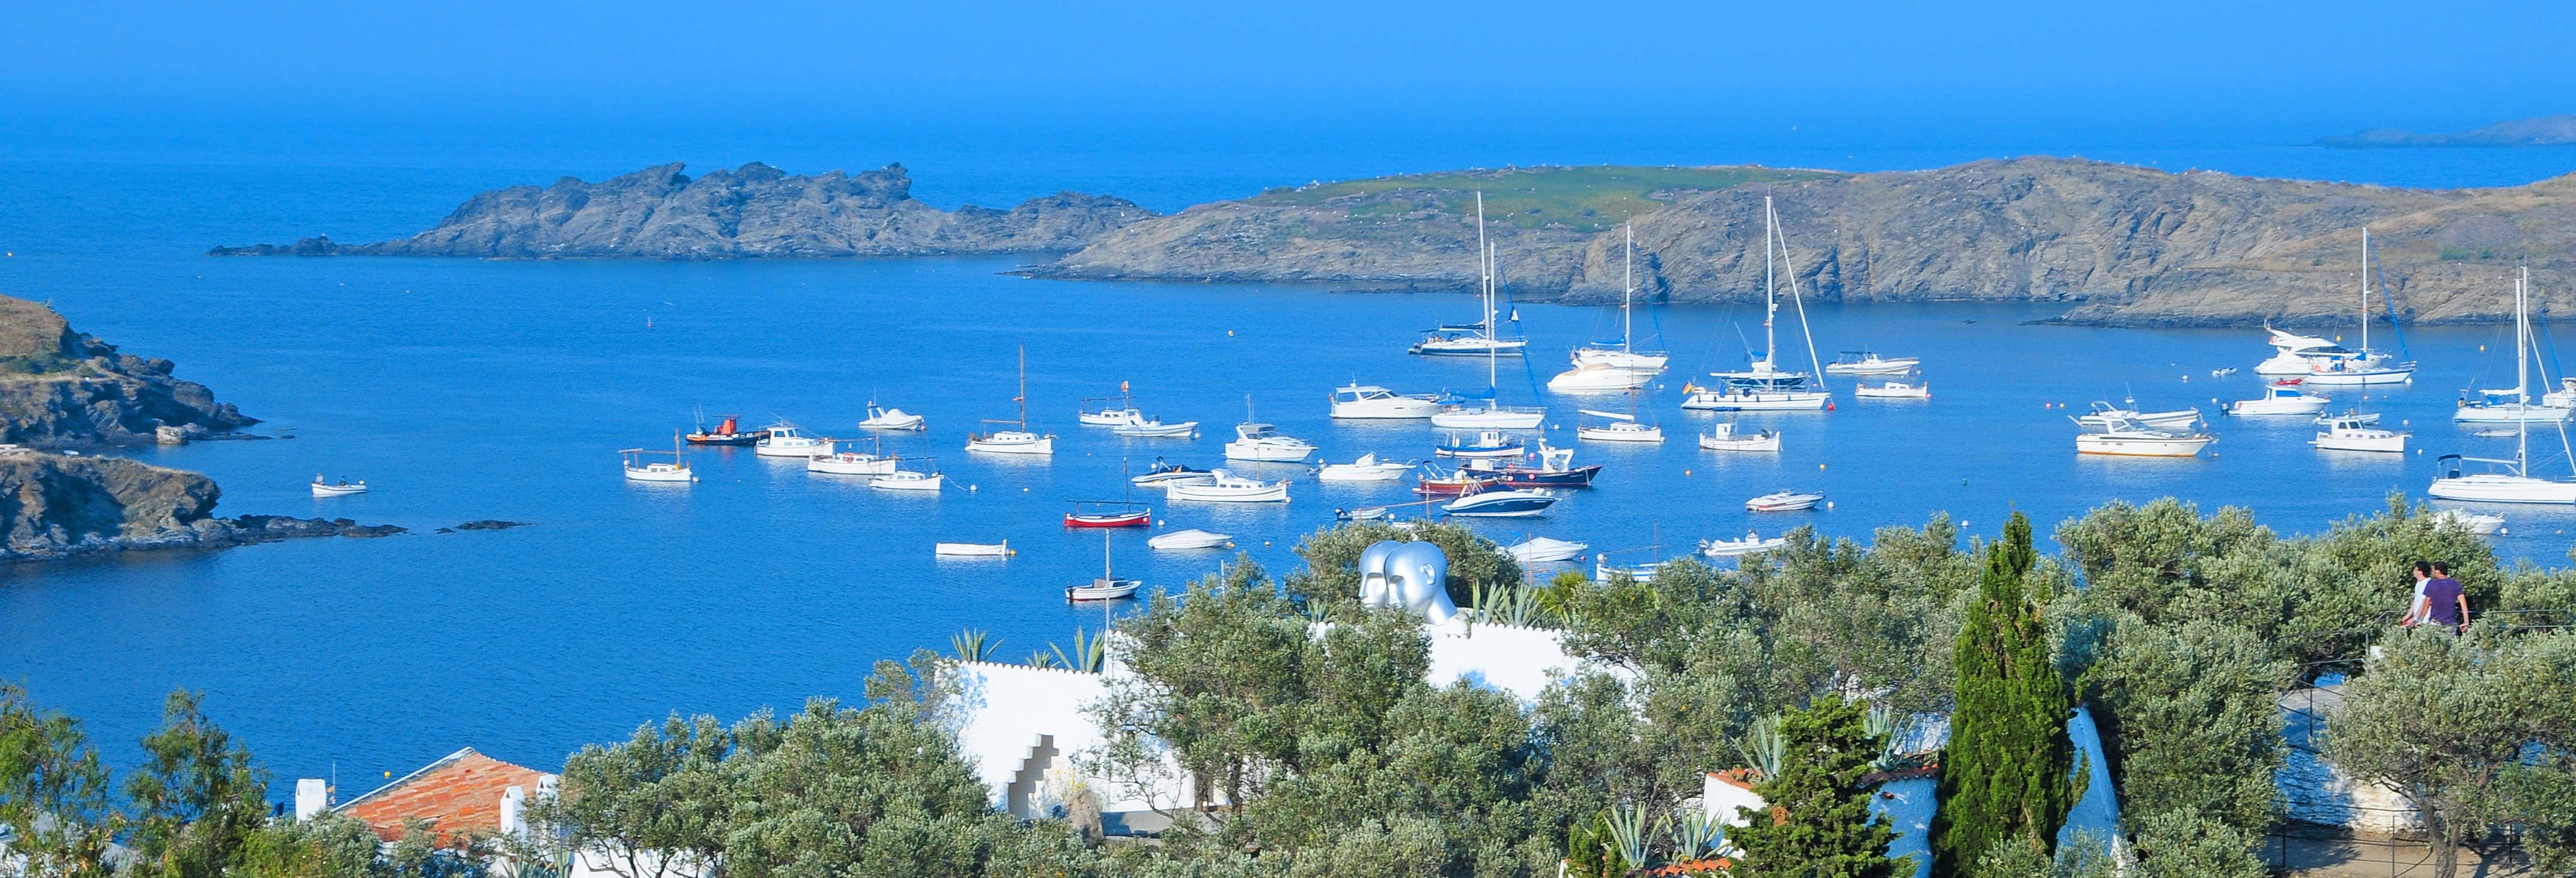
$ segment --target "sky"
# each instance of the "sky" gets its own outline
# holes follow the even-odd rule
[[[38,120],[292,118],[480,123],[771,124],[780,119],[902,118],[963,127],[1014,122],[1275,127],[1329,123],[1475,128],[1535,115],[1601,124],[1644,124],[1703,115],[1739,115],[1776,128],[1804,124],[1874,136],[1915,130],[1960,137],[1990,126],[2107,125],[2182,135],[2221,125],[2251,136],[2307,138],[2377,125],[2445,131],[2500,119],[2576,111],[2576,73],[2558,51],[2576,31],[2576,4],[2340,2],[1984,3],[1532,3],[1272,2],[580,3],[473,0],[406,4],[125,2],[20,3],[0,30],[0,109]]]

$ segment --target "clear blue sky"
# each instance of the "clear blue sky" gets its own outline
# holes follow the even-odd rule
[[[2576,3],[2015,2],[1974,4],[1768,3],[1039,2],[629,3],[488,2],[110,3],[12,3],[0,40],[0,109],[44,115],[263,114],[431,118],[585,117],[623,120],[749,118],[787,107],[826,116],[1049,114],[1172,121],[1334,117],[1344,113],[1467,118],[1499,108],[1540,105],[1704,113],[1830,104],[1845,114],[1979,122],[2139,116],[2175,123],[2273,126],[2305,136],[2370,125],[2450,129],[2508,117],[2576,112],[2576,68],[2565,63]]]

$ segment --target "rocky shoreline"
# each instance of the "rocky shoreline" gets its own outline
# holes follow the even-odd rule
[[[118,458],[60,454],[21,448],[0,452],[0,540],[0,562],[49,561],[110,552],[197,547],[212,548],[324,536],[381,537],[408,531],[394,525],[362,525],[352,520],[253,515],[220,518],[212,515],[221,490],[205,475]]]

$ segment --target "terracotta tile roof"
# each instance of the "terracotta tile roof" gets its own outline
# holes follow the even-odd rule
[[[415,818],[431,819],[443,843],[454,843],[462,834],[496,832],[499,828],[501,798],[509,786],[521,786],[534,795],[542,772],[487,757],[469,747],[456,752],[334,809],[368,823],[383,840],[393,841],[402,834],[406,821]]]
[[[1657,878],[1723,871],[1731,873],[1731,861],[1724,858],[1714,858],[1683,861],[1648,870],[1643,874]]]
[[[1751,777],[1750,768],[1734,768],[1716,772],[1708,772],[1707,777],[1744,790],[1752,791],[1757,784]]]

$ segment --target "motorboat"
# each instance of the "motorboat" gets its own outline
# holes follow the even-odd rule
[[[2143,412],[2136,410],[2134,399],[2126,401],[2128,408],[2116,408],[2103,401],[2092,402],[2090,413],[2075,418],[2079,426],[2095,429],[2108,429],[2116,421],[2130,421],[2149,428],[2166,430],[2187,429],[2201,420],[2201,414],[2196,408],[2156,412]]]
[[[2557,407],[2576,408],[2576,377],[2561,377],[2559,388],[2545,393],[2540,398],[2542,404]]]
[[[697,480],[683,454],[683,444],[685,438],[675,433],[674,447],[670,452],[650,451],[639,448],[622,450],[624,477],[630,481],[656,483],[691,483]],[[672,456],[670,461],[644,461],[645,456],[665,454]],[[323,487],[317,475],[316,488]],[[359,487],[363,490],[363,482]]]
[[[2221,378],[2231,376],[2237,374],[2240,370],[2235,367],[2223,367],[2214,369],[2210,372],[2210,376],[2214,378]]]
[[[2349,421],[2357,425],[2365,426],[2376,425],[2382,418],[2380,412],[2364,413],[2354,409],[2348,409],[2346,413],[2339,414],[2330,412],[2318,414],[2312,421],[2319,426],[2329,426],[2340,421]],[[2509,431],[2504,435],[2510,435]]]
[[[1140,503],[1121,501],[1074,501],[1072,510],[1065,514],[1062,524],[1069,528],[1108,528],[1145,527],[1151,524],[1152,516],[1150,508]]]
[[[926,429],[926,418],[922,415],[907,413],[898,408],[882,407],[873,400],[867,405],[867,417],[857,424],[861,429],[889,431],[920,431]]]
[[[1185,465],[1169,463],[1157,458],[1152,468],[1145,473],[1130,478],[1131,484],[1140,487],[1167,487],[1172,484],[1203,482],[1213,478],[1214,473],[1210,470],[1193,468]]]
[[[1742,432],[1735,422],[1720,422],[1711,425],[1711,432],[1699,435],[1699,447],[1704,450],[1746,452],[1778,452],[1781,448],[1781,433],[1773,429],[1763,429],[1750,433]]]
[[[683,437],[688,444],[719,446],[737,446],[750,445],[768,436],[768,430],[740,430],[738,415],[721,415],[719,425],[711,431],[702,425]]]
[[[2266,322],[2267,343],[2277,351],[2274,356],[2256,365],[2255,374],[2263,376],[2303,376],[2311,370],[2310,351],[2325,356],[2350,353],[2331,339],[2300,335],[2271,327]]]
[[[1499,482],[1502,486],[1516,488],[1588,488],[1601,469],[1600,465],[1576,466],[1572,464],[1574,449],[1550,447],[1543,442],[1538,453],[1539,465],[1531,466],[1520,463],[1507,463],[1495,458],[1472,458],[1465,461],[1460,473]]]
[[[2208,445],[2216,441],[2215,437],[2199,432],[2174,432],[2152,428],[2132,419],[2112,418],[2099,430],[2079,433],[2075,439],[2076,450],[2081,454],[2158,457],[2194,457]],[[2089,426],[2080,418],[2076,418],[2078,426]]]
[[[788,422],[780,421],[767,428],[765,437],[754,442],[755,455],[774,457],[811,458],[832,453],[834,442],[827,438],[806,435],[801,429]]]
[[[1717,558],[1739,557],[1751,553],[1780,548],[1787,544],[1786,537],[1761,538],[1757,532],[1749,531],[1743,538],[1728,540],[1699,540],[1699,553],[1706,557]]]
[[[1111,541],[1108,533],[1103,532],[1104,564],[1103,575],[1087,584],[1065,588],[1067,602],[1114,600],[1131,597],[1141,586],[1140,580],[1118,578],[1112,571],[1110,553]]]
[[[1361,507],[1335,510],[1335,519],[1341,521],[1373,521],[1385,519],[1391,514],[1388,507]]]
[[[2359,416],[2336,418],[2309,443],[2313,446],[2325,450],[2366,452],[2404,453],[2410,434],[2371,427]]]
[[[895,457],[869,453],[847,452],[837,452],[827,455],[810,458],[806,464],[807,471],[814,473],[853,475],[883,475],[897,471],[899,460]]]
[[[1783,490],[1749,499],[1746,503],[1747,510],[1758,512],[1775,512],[1809,510],[1824,500],[1823,495]]]
[[[1488,430],[1479,433],[1472,439],[1463,438],[1453,433],[1447,440],[1434,447],[1435,456],[1454,458],[1478,458],[1517,457],[1526,455],[1524,446],[1519,438],[1499,431]]]
[[[1426,466],[1413,490],[1418,495],[1428,497],[1451,496],[1462,496],[1486,489],[1499,483],[1499,477],[1478,474],[1465,469],[1443,471],[1435,467]]]
[[[1772,196],[1764,196],[1765,229],[1765,347],[1745,371],[1710,373],[1722,383],[1714,387],[1686,386],[1682,408],[1692,410],[1731,411],[1774,411],[1824,410],[1830,408],[1831,393],[1813,374],[1780,369],[1776,359],[1776,319],[1778,308],[1775,265],[1786,259],[1787,247],[1777,228],[1777,215]],[[1793,303],[1799,312],[1802,338],[1806,338],[1811,366],[1816,359],[1811,329],[1805,322],[1802,298],[1798,290],[1794,265],[1788,268]]]
[[[1888,379],[1876,384],[1859,383],[1855,385],[1854,394],[1856,398],[1901,399],[1929,399],[1928,383],[1916,378],[1911,381],[1900,379]]]
[[[2507,522],[2505,515],[2491,513],[2477,513],[2459,509],[2444,509],[2433,512],[2428,517],[2438,524],[2448,524],[2460,527],[2478,535],[2491,535],[2502,531]]]
[[[1550,390],[1562,393],[1580,393],[1631,390],[1641,387],[1665,371],[1670,358],[1666,353],[1635,350],[1633,329],[1634,281],[1634,243],[1632,226],[1622,225],[1625,237],[1623,295],[1621,306],[1622,335],[1617,345],[1589,345],[1575,349],[1570,356],[1572,368],[1551,378],[1548,384]]]
[[[1199,421],[1189,421],[1173,424],[1165,424],[1158,418],[1151,418],[1116,426],[1111,430],[1114,435],[1131,438],[1196,438],[1199,433]]]
[[[2304,377],[2310,384],[2329,385],[2378,385],[2410,382],[2418,364],[2410,360],[2400,360],[2394,355],[2373,350],[2370,345],[2371,313],[2372,260],[2368,227],[2362,229],[2359,294],[2360,347],[2349,351],[2335,350],[2333,354],[2321,355],[2313,352],[2304,354],[2308,367]],[[2392,307],[2387,315],[2394,327],[2397,315]]]
[[[1053,453],[1053,434],[1039,434],[1028,429],[1026,417],[1026,359],[1024,346],[1019,350],[1018,391],[1014,401],[1018,406],[1018,417],[1013,420],[984,419],[987,425],[1010,424],[1012,429],[996,429],[989,432],[971,434],[964,450],[977,453],[1049,456]]]
[[[1381,461],[1372,453],[1368,453],[1347,464],[1323,464],[1316,469],[1318,481],[1333,482],[1369,482],[1398,480],[1416,467],[1417,463]]]
[[[1232,537],[1226,534],[1196,529],[1187,529],[1154,536],[1147,541],[1149,547],[1158,550],[1193,550],[1227,548],[1233,545]]]
[[[1242,423],[1236,427],[1238,439],[1224,445],[1224,455],[1227,460],[1262,462],[1301,462],[1315,451],[1315,446],[1303,440],[1279,434],[1274,425],[1266,423]]]
[[[1331,397],[1329,411],[1333,419],[1417,419],[1430,417],[1442,408],[1438,398],[1433,396],[1399,394],[1385,387],[1353,383],[1334,390]]]
[[[1120,426],[1144,422],[1147,418],[1140,410],[1130,405],[1124,406],[1104,406],[1098,409],[1086,408],[1078,410],[1077,419],[1080,424],[1087,426]]]
[[[883,490],[917,491],[936,492],[944,488],[944,475],[938,472],[924,472],[899,469],[871,477],[868,482],[869,488]]]
[[[1454,429],[1536,429],[1545,421],[1545,408],[1500,406],[1489,396],[1480,404],[1471,399],[1461,399],[1443,406],[1441,410],[1429,416],[1432,427]]]
[[[1442,506],[1442,510],[1448,515],[1466,517],[1536,517],[1559,500],[1556,496],[1545,491],[1512,489],[1482,491],[1463,496]]]
[[[2240,400],[2229,405],[2225,412],[2233,416],[2313,415],[2325,409],[2331,402],[2331,398],[2306,393],[2297,386],[2299,379],[2286,379],[2265,385],[2264,396],[2258,399]]]
[[[1610,553],[1604,552],[1595,556],[1594,582],[1605,584],[1610,583],[1615,577],[1624,576],[1637,583],[1648,583],[1653,581],[1660,571],[1670,561],[1627,564],[1612,564],[1608,557]]]
[[[1167,496],[1174,501],[1251,503],[1289,501],[1287,480],[1267,482],[1239,477],[1223,469],[1215,470],[1212,478],[1205,482],[1172,485],[1167,488]]]
[[[2541,478],[2530,475],[2528,442],[2529,420],[2517,421],[2517,445],[2514,459],[2476,458],[2456,454],[2444,455],[2437,460],[2437,475],[2426,491],[2432,497],[2451,500],[2528,503],[2576,504],[2576,483]],[[2528,272],[2525,268],[2517,278],[2514,292],[2517,366],[2515,404],[2527,405],[2531,401],[2526,391],[2535,344],[2530,326]],[[2466,463],[2486,464],[2487,472],[2463,472]],[[2565,441],[2563,424],[2560,437]]]
[[[344,496],[364,493],[368,490],[366,482],[362,480],[352,483],[344,479],[334,483],[327,483],[322,475],[318,474],[310,486],[312,495],[318,497]]]
[[[1827,374],[1866,376],[1899,375],[1917,370],[1920,364],[1919,358],[1909,357],[1885,357],[1872,351],[1845,351],[1837,361],[1822,367]]]
[[[1545,537],[1534,537],[1505,549],[1519,563],[1525,566],[1561,562],[1575,559],[1588,548],[1588,544]]]
[[[1665,440],[1660,426],[1651,426],[1638,423],[1634,415],[1598,411],[1585,409],[1582,414],[1608,419],[1605,424],[1579,424],[1576,431],[1578,440],[1589,441],[1636,443],[1660,443]]]
[[[1008,557],[1014,553],[1005,542],[988,544],[980,543],[945,542],[936,543],[934,547],[934,555],[940,557]]]

